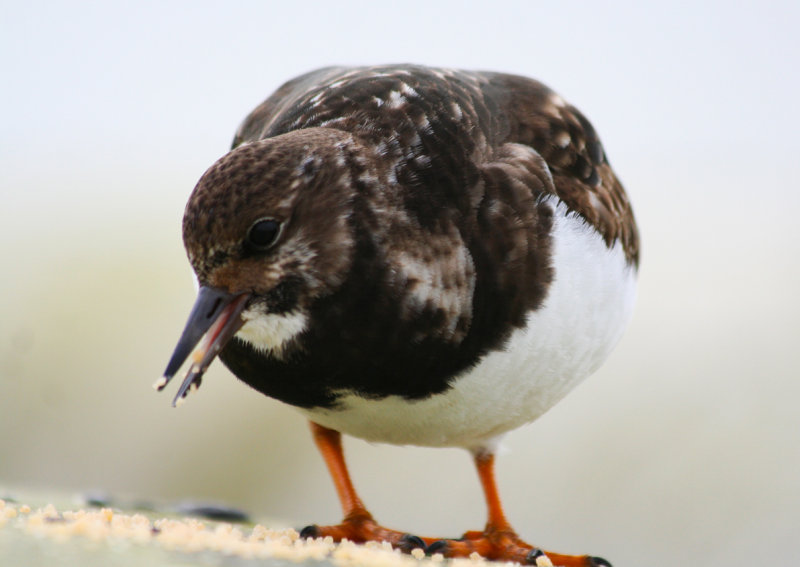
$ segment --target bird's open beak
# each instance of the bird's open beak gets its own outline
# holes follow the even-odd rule
[[[173,406],[185,397],[193,384],[199,387],[202,375],[226,343],[243,325],[241,314],[250,296],[249,293],[232,294],[222,290],[208,286],[201,286],[195,303],[192,309],[185,327],[163,376],[154,386],[160,391],[166,386],[196,346],[204,339],[192,356],[192,363],[173,401]]]

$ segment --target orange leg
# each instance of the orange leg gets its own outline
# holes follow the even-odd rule
[[[448,557],[466,557],[475,552],[487,559],[517,562],[536,566],[557,565],[565,567],[610,567],[610,563],[600,558],[585,556],[571,556],[541,551],[522,541],[509,524],[503,511],[494,476],[494,454],[484,453],[475,455],[475,462],[487,504],[488,520],[484,531],[469,531],[459,539],[422,538],[380,526],[366,509],[355,490],[344,459],[340,433],[311,422],[311,429],[316,444],[330,472],[343,510],[344,518],[341,524],[333,526],[309,526],[301,531],[301,538],[330,536],[337,541],[344,539],[356,542],[375,541],[387,541],[406,552],[416,548],[424,548],[427,554],[440,553]]]
[[[313,438],[327,466],[335,486],[345,518],[369,515],[357,494],[351,479],[344,458],[341,440],[341,434],[337,431],[323,427],[310,421]]]
[[[487,559],[503,561],[513,561],[524,564],[543,566],[552,565],[567,567],[596,567],[611,566],[608,562],[598,557],[564,555],[538,549],[524,542],[515,532],[506,518],[500,499],[494,475],[494,455],[490,453],[477,453],[475,457],[475,462],[487,505],[488,519],[484,531],[469,531],[457,540],[441,540],[427,547],[427,553],[441,552],[449,557],[465,557],[475,552]]]
[[[410,551],[415,548],[424,548],[436,539],[432,538],[424,540],[415,536],[380,526],[373,518],[361,501],[352,483],[344,458],[340,433],[310,421],[313,438],[326,464],[335,486],[343,510],[344,518],[341,524],[333,526],[308,526],[300,532],[302,538],[331,536],[336,542],[345,539],[356,542],[375,541],[387,541],[405,551]]]

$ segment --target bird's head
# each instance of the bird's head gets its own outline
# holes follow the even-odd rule
[[[256,348],[280,357],[284,349],[306,329],[310,304],[336,290],[345,279],[352,261],[354,238],[349,220],[353,208],[355,177],[362,174],[367,161],[360,157],[360,147],[349,134],[329,129],[308,129],[246,144],[229,152],[204,173],[188,201],[183,222],[183,241],[199,284],[199,294],[177,346],[157,389],[163,389],[200,342],[175,401],[185,397],[191,385],[198,385],[206,368],[234,335]]]

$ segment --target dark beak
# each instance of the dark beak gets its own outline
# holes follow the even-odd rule
[[[202,376],[208,367],[227,342],[243,325],[241,314],[250,296],[249,293],[232,294],[222,290],[208,286],[201,286],[197,299],[192,309],[185,327],[163,376],[154,386],[159,392],[167,385],[204,336],[204,340],[194,353],[192,363],[173,401],[173,407],[186,396],[191,386],[199,387]]]

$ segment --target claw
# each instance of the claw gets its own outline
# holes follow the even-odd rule
[[[426,546],[425,542],[420,537],[410,534],[404,534],[401,538],[397,545],[398,549],[405,553],[409,553],[415,549],[420,549],[425,550]]]
[[[430,544],[425,550],[426,555],[430,556],[439,553],[446,555],[449,547],[449,544],[447,540],[437,540]]]
[[[317,539],[320,535],[320,531],[319,526],[315,525],[309,525],[300,530],[299,537],[301,539]]]

